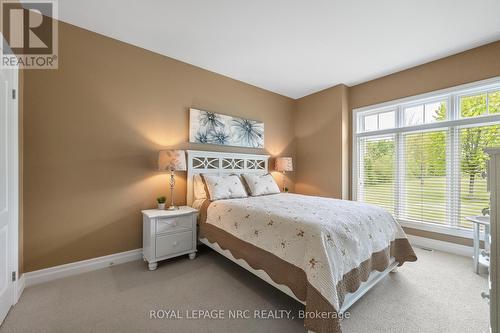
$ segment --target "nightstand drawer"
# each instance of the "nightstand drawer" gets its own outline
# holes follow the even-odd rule
[[[179,233],[168,235],[156,236],[156,257],[161,257],[171,255],[178,253],[187,251],[193,248],[193,231],[187,231]]]
[[[175,210],[161,210],[157,209],[143,210],[143,256],[148,265],[148,270],[156,270],[159,261],[181,255],[188,255],[191,260],[195,258],[196,254],[196,224],[197,210],[187,206],[182,206]]]
[[[183,216],[164,218],[158,218],[156,222],[156,234],[180,231],[187,230],[192,230],[193,226],[193,219],[192,215]]]

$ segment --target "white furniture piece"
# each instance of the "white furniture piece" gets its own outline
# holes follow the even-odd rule
[[[478,275],[480,265],[489,268],[490,264],[490,242],[491,244],[490,229],[489,216],[472,216],[467,218],[465,219],[473,223],[473,262],[474,272]],[[480,245],[480,231],[482,225],[484,229],[484,248],[481,252]]]
[[[263,174],[268,173],[268,163],[269,155],[240,154],[216,152],[205,151],[187,150],[187,163],[188,167],[187,182],[187,205],[191,206],[194,199],[194,175],[199,174],[213,174],[220,175],[235,174],[252,173]]]
[[[183,206],[176,210],[161,210],[155,209],[142,211],[143,215],[143,258],[148,264],[149,270],[156,270],[159,261],[183,255],[188,254],[190,259],[194,259],[196,254],[196,241],[197,243],[196,230],[197,210],[191,207]]]
[[[491,233],[490,258],[490,270],[489,285],[490,287],[489,294],[483,293],[482,296],[489,299],[490,303],[490,317],[491,333],[500,333],[499,311],[500,289],[498,286],[500,279],[499,265],[500,267],[500,231],[498,227],[499,217],[498,209],[500,206],[500,148],[493,148],[486,150],[490,157],[488,165],[488,187],[490,191],[490,229]]]
[[[262,155],[215,152],[188,150],[187,155],[188,168],[187,173],[187,205],[193,205],[194,177],[197,174],[213,173],[218,175],[252,173],[260,174],[268,172],[268,163],[269,155]],[[305,303],[296,298],[291,289],[285,285],[275,283],[265,271],[261,270],[254,270],[244,259],[237,259],[227,250],[223,250],[218,243],[211,244],[205,237],[199,241],[232,261],[296,300],[304,304]],[[397,262],[391,257],[392,261],[386,270],[382,272],[372,272],[368,280],[362,284],[356,292],[351,294],[346,295],[342,308],[338,312],[343,313],[375,285],[385,277],[388,273],[397,271]]]

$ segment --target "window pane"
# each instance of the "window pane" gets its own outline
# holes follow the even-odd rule
[[[402,201],[402,210],[400,216],[405,219],[421,222],[427,222],[443,224],[447,223],[446,204],[446,131],[437,131],[433,132],[427,132],[404,134],[404,182],[403,189],[404,197]]]
[[[460,130],[460,190],[460,216],[459,225],[463,227],[471,227],[471,223],[465,220],[466,216],[482,215],[482,209],[489,206],[489,195],[486,190],[487,180],[482,177],[482,173],[486,171],[488,155],[484,153],[484,148],[489,147],[496,147],[500,146],[500,125],[487,126],[470,128],[464,128]]]
[[[382,113],[379,114],[379,130],[393,128],[395,127],[395,113],[393,110],[392,112],[388,112]]]
[[[377,113],[373,115],[365,116],[364,119],[364,131],[373,131],[378,129],[377,117]]]
[[[475,117],[480,116],[486,114],[487,110],[486,105],[486,94],[478,94],[480,95],[469,96],[460,98],[460,113],[461,117]]]
[[[433,123],[433,122],[446,120],[447,114],[446,102],[435,102],[435,103],[431,103],[425,104],[425,123]]]
[[[359,159],[360,163],[358,166],[359,183],[358,200],[378,205],[385,208],[394,215],[395,178],[395,145],[393,136],[388,138],[366,139],[359,139]]]
[[[404,118],[405,122],[404,122],[406,126],[412,126],[416,125],[423,124],[423,105],[418,105],[420,106],[408,107],[410,108],[405,108],[404,113]]]
[[[488,101],[489,99],[488,106],[488,110],[490,114],[500,113],[500,91],[495,91],[497,92],[490,92],[488,96]]]

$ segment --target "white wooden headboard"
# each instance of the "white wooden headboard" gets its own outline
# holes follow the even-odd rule
[[[187,150],[187,205],[191,205],[193,201],[193,179],[194,175],[203,173],[226,174],[261,173],[268,173],[268,165],[269,155],[248,154],[238,153],[230,153],[206,151]]]

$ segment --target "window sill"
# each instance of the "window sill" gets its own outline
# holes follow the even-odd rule
[[[431,232],[453,236],[471,239],[473,239],[473,230],[471,229],[461,228],[435,224],[434,223],[416,222],[400,219],[396,220],[404,227]],[[484,234],[485,233],[481,232],[480,237],[481,240],[484,240]]]

